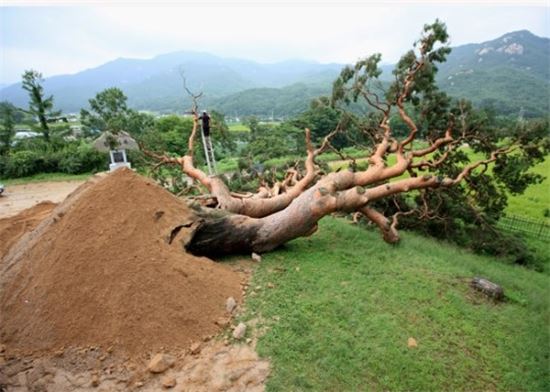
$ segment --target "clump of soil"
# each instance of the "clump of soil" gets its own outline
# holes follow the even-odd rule
[[[22,355],[53,352],[66,347],[113,347],[118,351],[131,355],[159,350],[179,350],[218,332],[217,320],[226,316],[225,303],[228,296],[241,300],[241,275],[225,265],[185,253],[179,241],[169,242],[171,231],[179,225],[189,225],[197,219],[185,203],[152,182],[126,169],[120,169],[110,175],[95,179],[75,191],[61,204],[32,232],[23,236],[0,261],[0,343],[5,344],[6,351]],[[183,226],[177,238],[184,238],[191,228]]]
[[[44,201],[28,209],[23,211],[17,215],[12,217],[0,219],[0,258],[7,254],[9,248],[25,234],[35,229],[41,221],[43,221],[51,212],[55,208],[56,204],[49,201]]]

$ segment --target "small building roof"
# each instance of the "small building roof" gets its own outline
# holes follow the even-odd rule
[[[127,132],[121,131],[116,134],[106,131],[101,134],[98,138],[94,140],[93,145],[94,148],[100,151],[110,151],[113,144],[116,149],[139,150],[139,147],[137,143]]]

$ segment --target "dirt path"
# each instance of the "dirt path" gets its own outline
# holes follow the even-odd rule
[[[14,215],[25,209],[32,207],[40,202],[47,201],[58,203],[65,199],[65,197],[85,181],[81,180],[65,181],[42,182],[8,186],[2,196],[0,196],[0,218],[3,218]]]

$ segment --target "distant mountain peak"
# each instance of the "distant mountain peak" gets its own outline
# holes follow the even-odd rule
[[[529,31],[527,30],[519,30],[513,32],[507,33],[496,39],[479,44],[474,46],[475,54],[479,56],[481,61],[481,56],[486,56],[491,54],[495,55],[499,54],[508,57],[513,58],[516,56],[523,56],[529,51],[533,52],[533,50],[537,51],[541,50],[541,46],[549,46],[550,42],[550,39],[537,36]]]
[[[507,37],[518,38],[527,38],[531,37],[542,38],[544,37],[539,37],[530,31],[526,29],[522,29],[524,30],[519,30],[507,33],[497,39],[503,39]]]

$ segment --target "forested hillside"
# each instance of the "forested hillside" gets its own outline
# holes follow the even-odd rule
[[[525,116],[533,117],[548,113],[550,98],[550,39],[538,37],[525,30],[505,34],[500,38],[480,44],[465,45],[453,49],[447,62],[441,66],[439,80],[440,87],[452,95],[458,97],[466,97],[477,104],[494,108],[498,112],[518,112],[522,110]]]

